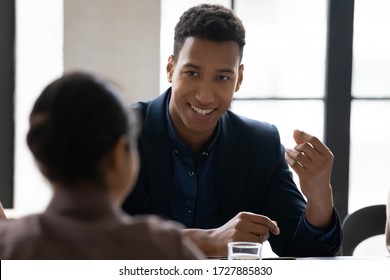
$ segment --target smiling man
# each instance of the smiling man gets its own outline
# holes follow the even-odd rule
[[[240,50],[239,46],[235,41],[217,42],[206,39],[195,37],[188,37],[182,47],[180,53],[169,57],[167,69],[168,81],[172,83],[172,92],[171,99],[169,103],[169,114],[176,132],[180,137],[192,150],[195,154],[201,151],[207,141],[212,135],[216,127],[219,120],[228,109],[232,101],[234,93],[239,89],[243,76],[243,66],[241,62]]]
[[[164,93],[152,101],[133,104],[145,121],[139,143],[141,163],[141,171],[135,188],[122,207],[131,214],[155,214],[178,221],[186,226],[185,233],[209,256],[226,256],[228,241],[251,241],[260,242],[269,241],[274,252],[280,256],[331,256],[336,254],[341,243],[342,235],[338,214],[334,206],[330,181],[333,158],[331,151],[315,137],[298,130],[293,135],[297,145],[292,149],[283,149],[277,128],[270,124],[253,120],[234,114],[229,109],[234,94],[238,91],[243,80],[244,67],[241,62],[245,43],[245,30],[241,22],[230,9],[217,5],[202,4],[189,9],[181,17],[175,28],[174,50],[167,63],[167,79],[173,85]],[[305,199],[295,184],[288,164],[298,174]]]

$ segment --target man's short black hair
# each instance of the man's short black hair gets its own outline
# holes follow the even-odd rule
[[[174,58],[176,62],[180,52],[187,37],[196,37],[213,41],[221,42],[230,41],[234,41],[238,43],[240,50],[240,55],[242,60],[244,44],[245,46],[245,29],[240,19],[234,14],[232,10],[220,5],[204,4],[193,7],[184,12],[175,28],[174,43]]]

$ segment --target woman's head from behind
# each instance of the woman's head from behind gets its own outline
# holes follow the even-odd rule
[[[27,135],[27,143],[37,162],[43,174],[56,186],[71,188],[76,188],[85,185],[108,190],[115,200],[123,199],[128,187],[133,184],[138,172],[138,152],[136,146],[138,129],[134,114],[125,107],[124,103],[120,98],[118,89],[111,83],[93,75],[85,73],[70,73],[50,83],[43,91],[34,104],[30,117],[30,128]]]

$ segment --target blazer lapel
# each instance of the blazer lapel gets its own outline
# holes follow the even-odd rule
[[[154,175],[148,177],[150,184],[150,189],[152,201],[153,212],[165,215],[166,217],[170,217],[170,208],[171,206],[173,181],[172,160],[170,146],[167,135],[167,127],[165,115],[165,108],[167,93],[165,93],[153,101],[151,103],[145,115],[145,127],[148,128],[144,133],[146,138],[142,141],[145,145],[143,148],[147,165],[147,173]]]
[[[245,187],[245,170],[248,163],[241,155],[240,147],[241,147],[240,143],[242,140],[240,137],[240,133],[232,124],[227,113],[225,113],[221,119],[221,136],[218,138],[216,154],[216,186],[218,217],[220,217],[220,223],[225,223],[239,212],[245,209]]]

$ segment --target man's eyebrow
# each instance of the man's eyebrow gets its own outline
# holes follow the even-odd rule
[[[222,73],[231,73],[233,74],[237,72],[233,69],[229,68],[220,68],[222,69],[217,69],[217,72]],[[198,65],[193,63],[186,63],[183,66],[183,67],[187,67],[196,69],[200,69],[202,67]]]
[[[221,68],[223,69],[219,69],[216,71],[223,73],[227,73],[225,72],[229,73],[233,73],[233,74],[237,71],[232,70],[234,69],[228,68]]]
[[[201,67],[200,66],[193,63],[186,63],[182,66],[186,67],[195,68],[196,69],[200,69]]]

